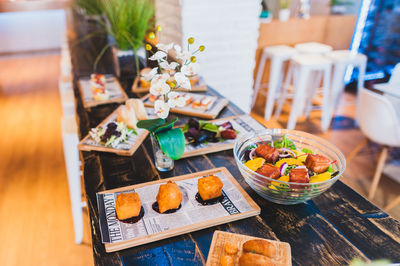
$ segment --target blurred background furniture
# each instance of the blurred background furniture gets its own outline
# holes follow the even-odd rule
[[[385,83],[374,84],[373,87],[373,88],[381,91],[385,93],[391,94],[400,95],[400,63],[397,63],[393,70],[391,75],[389,81]]]
[[[267,100],[265,108],[265,114],[264,116],[265,120],[269,120],[272,114],[273,109],[276,98],[280,95],[281,86],[283,78],[285,71],[285,63],[287,63],[296,52],[296,49],[286,45],[280,45],[278,46],[270,46],[264,48],[262,56],[260,60],[260,64],[255,81],[255,87],[253,96],[252,101],[252,107],[254,106],[258,93],[261,88],[268,87],[267,96],[266,94]],[[269,79],[268,86],[264,86],[261,83],[262,78],[265,70],[265,66],[268,59],[270,59],[270,64]]]
[[[360,94],[357,109],[357,116],[359,125],[362,132],[368,139],[383,146],[378,159],[377,165],[371,186],[368,195],[368,199],[373,199],[382,174],[382,173],[388,154],[389,147],[400,147],[400,119],[391,101],[385,96],[364,88],[361,88],[359,92]],[[351,152],[347,158],[348,164],[354,157],[368,141],[364,141]]]
[[[332,51],[332,47],[328,45],[316,42],[307,42],[305,43],[301,43],[294,46],[296,50],[300,53],[309,54],[316,54],[323,55],[331,51]]]

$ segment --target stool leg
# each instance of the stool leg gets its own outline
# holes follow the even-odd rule
[[[274,117],[275,117],[275,120],[277,120],[282,110],[283,104],[286,98],[287,98],[287,94],[288,88],[292,83],[294,68],[294,66],[290,61],[289,65],[288,72],[284,82],[282,90],[279,96],[278,102]]]
[[[377,167],[375,171],[374,177],[372,182],[371,187],[368,194],[368,198],[371,200],[372,200],[374,196],[382,174],[383,168],[385,164],[388,154],[388,149],[387,147],[383,147],[378,159],[378,162]]]
[[[277,58],[272,57],[271,60],[271,67],[269,79],[269,84],[267,98],[267,102],[265,108],[265,113],[264,117],[266,121],[270,120],[272,113],[274,105],[276,92],[279,86],[278,86],[282,64],[282,61],[277,59]]]
[[[324,73],[323,90],[323,96],[322,115],[322,130],[325,132],[329,127],[331,121],[330,120],[328,114],[329,102],[333,99],[330,99],[330,86],[331,80],[330,82],[331,72],[331,67],[330,65],[324,69]]]
[[[326,120],[327,126],[325,123],[325,128],[323,128],[323,131],[327,130],[332,120],[335,110],[337,107],[339,103],[340,99],[340,97],[344,89],[344,77],[346,72],[347,66],[347,65],[340,64],[335,66],[333,71],[332,78],[329,98],[328,105],[326,109]]]
[[[395,200],[394,200],[386,206],[385,205],[384,209],[386,212],[390,210],[398,204],[400,204],[400,195],[396,197]]]
[[[305,94],[306,90],[307,82],[309,74],[309,70],[304,67],[300,67],[298,79],[298,83],[296,84],[295,93],[291,108],[289,119],[287,126],[288,129],[294,129],[296,124],[297,119],[304,107]]]
[[[312,81],[312,78],[309,83],[310,85],[308,88],[308,92],[309,92],[307,97],[306,104],[305,116],[308,117],[312,109],[313,102],[313,98],[317,91],[321,82],[322,75],[321,71],[315,71],[315,77]]]
[[[260,60],[260,64],[258,69],[254,87],[254,91],[252,99],[251,108],[253,108],[257,98],[261,85],[261,81],[264,73],[266,61],[267,59],[267,55],[263,53]]]

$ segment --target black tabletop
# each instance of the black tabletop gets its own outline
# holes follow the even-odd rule
[[[400,223],[394,219],[340,181],[336,182],[329,190],[314,199],[302,204],[287,206],[271,203],[257,195],[247,184],[242,177],[235,163],[231,150],[193,157],[176,161],[173,171],[166,173],[159,173],[154,167],[150,140],[146,139],[137,151],[130,157],[118,156],[110,153],[94,152],[82,152],[84,172],[84,184],[90,217],[94,261],[96,265],[204,265],[207,258],[214,230],[221,230],[288,242],[291,246],[293,265],[340,265],[347,264],[354,258],[360,258],[366,261],[385,257],[393,262],[400,262]],[[261,208],[261,214],[257,216],[132,248],[112,253],[106,253],[100,234],[96,196],[96,192],[119,187],[215,168],[216,167],[226,167]],[[84,137],[90,128],[94,127],[117,108],[118,104],[110,104],[87,109],[83,108],[77,85],[77,79],[82,76],[86,76],[93,72],[93,60],[106,43],[107,39],[103,34],[89,39],[84,38],[88,33],[101,31],[99,24],[94,21],[89,21],[74,13],[68,15],[68,33],[73,67],[74,87],[76,98],[80,138]],[[100,61],[98,71],[102,73],[114,73],[114,60],[109,50]],[[232,103],[220,113],[220,118],[244,113],[239,108]],[[138,97],[131,93],[132,78],[122,76],[119,81],[130,97]],[[206,94],[217,95],[216,91],[210,88]],[[181,124],[187,117],[179,116]]]

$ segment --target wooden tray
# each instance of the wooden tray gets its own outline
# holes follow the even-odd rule
[[[234,259],[234,266],[239,265],[239,257],[241,256],[243,243],[249,240],[259,239],[274,243],[278,251],[278,255],[275,259],[277,265],[284,266],[288,266],[292,265],[291,260],[291,249],[289,244],[285,242],[276,241],[244,235],[231,233],[217,230],[214,233],[207,260],[206,266],[219,266],[222,256],[227,255],[225,251],[225,244],[229,242],[236,244],[239,249],[238,253],[236,255],[232,255]]]
[[[226,150],[232,149],[236,140],[241,137],[252,132],[265,129],[265,127],[259,123],[249,115],[245,114],[246,115],[242,115],[229,117],[208,121],[214,123],[221,124],[230,120],[235,130],[238,130],[237,138],[233,140],[226,140],[223,142],[203,144],[199,145],[195,147],[189,144],[186,145],[184,154],[183,154],[182,158],[186,158],[188,157],[201,155]]]
[[[136,128],[137,135],[132,134],[128,139],[127,142],[131,142],[130,143],[129,147],[124,147],[119,149],[111,147],[106,147],[102,145],[94,143],[95,142],[91,140],[91,136],[89,134],[82,139],[78,145],[78,149],[84,151],[97,151],[114,153],[118,155],[125,156],[131,156],[137,149],[142,143],[148,135],[148,131],[143,129]],[[116,120],[117,113],[121,106],[120,106],[114,111],[99,124],[96,128],[104,125]]]
[[[228,105],[229,101],[225,98],[215,96],[203,95],[205,94],[184,93],[190,95],[194,100],[205,97],[205,96],[213,98],[213,102],[210,106],[210,108],[206,110],[196,109],[191,107],[191,104],[185,107],[181,108],[171,108],[170,110],[171,112],[190,116],[194,116],[207,119],[213,119],[217,117],[224,107]],[[147,95],[141,98],[141,99],[146,107],[152,107],[155,105],[147,99],[151,96],[147,93]]]
[[[107,204],[107,215],[101,211],[105,208],[99,204],[101,195],[103,194],[116,193],[127,191],[137,190],[144,187],[148,187],[157,184],[164,184],[169,181],[174,181],[176,182],[211,175],[218,175],[224,182],[224,188],[227,184],[228,193],[230,191],[229,187],[242,195],[240,203],[246,205],[246,207],[233,206],[238,210],[245,207],[248,211],[223,215],[219,217],[195,223],[193,223],[180,227],[169,229],[156,233],[146,235],[115,243],[104,243],[105,245],[106,252],[112,252],[160,240],[195,231],[230,222],[258,215],[260,212],[260,208],[249,196],[225,167],[208,170],[170,178],[114,189],[97,193],[97,196],[99,208],[99,216],[100,228],[102,223],[108,226],[109,220],[105,220],[105,216],[110,217],[112,205]],[[173,220],[174,215],[183,215],[180,211],[184,213],[197,210],[196,207],[192,210],[190,205],[183,205],[180,210],[172,214],[156,214],[156,216],[151,216],[150,219],[159,219],[161,215],[165,215],[166,219]],[[154,195],[154,201],[156,200],[157,188]],[[202,208],[203,212],[207,207],[202,206],[197,208]],[[146,210],[143,218],[143,224],[146,217]],[[141,199],[143,205],[147,203]],[[228,197],[229,202],[233,203]],[[238,201],[233,200],[237,203]],[[195,188],[197,191],[197,186]]]
[[[203,92],[207,91],[207,85],[202,77],[200,77],[199,81],[193,86],[192,86],[191,90],[181,89],[178,88],[177,91],[194,92]],[[140,86],[138,78],[135,78],[135,79],[132,85],[132,89],[131,89],[133,93],[145,93],[149,92],[149,88],[145,88],[141,87]]]
[[[80,78],[78,82],[78,86],[82,100],[84,108],[88,108],[100,105],[112,103],[121,103],[125,102],[128,98],[125,92],[122,88],[118,80],[114,76],[110,75],[106,75],[106,82],[107,90],[109,90],[110,98],[106,100],[101,100],[101,101],[93,99],[92,88],[90,82],[90,78]]]

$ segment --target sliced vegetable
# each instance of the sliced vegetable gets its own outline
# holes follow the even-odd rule
[[[308,154],[313,154],[313,151],[306,148],[303,148],[301,151]]]
[[[261,167],[265,162],[265,159],[260,157],[259,157],[257,158],[256,158],[252,160],[247,161],[245,164],[245,166],[249,168],[250,170],[255,171]]]
[[[288,166],[288,165],[285,161],[280,167],[280,171],[281,175],[284,175],[286,170]]]
[[[276,167],[280,167],[283,163],[287,163],[289,165],[297,165],[299,166],[304,164],[300,161],[296,159],[292,158],[285,158],[280,160],[275,164]]]
[[[274,182],[271,182],[272,185],[276,187],[286,187],[286,185],[282,183],[276,182],[272,181]],[[290,178],[289,176],[282,176],[278,179],[276,180],[287,182],[289,182]]]

